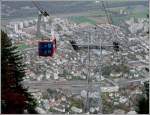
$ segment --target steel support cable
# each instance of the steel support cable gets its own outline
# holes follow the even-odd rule
[[[88,67],[88,71],[87,84],[88,82],[87,91],[87,98],[86,105],[85,112],[88,112],[90,108],[90,106],[89,103],[90,105],[89,100],[89,96],[90,88],[89,84],[90,80],[90,67],[89,69],[90,65],[90,48],[88,44],[88,63],[89,61]],[[88,43],[89,45],[90,41],[90,36],[91,38],[90,33],[87,34],[89,34]]]
[[[105,30],[103,27],[99,26],[96,24],[95,26],[99,28],[100,29]],[[110,41],[111,37],[108,39],[106,40],[109,41]],[[102,33],[104,37],[104,30]]]
[[[138,52],[132,51],[131,49],[129,49],[129,47],[126,47],[127,49],[130,50],[130,52],[134,52],[134,53],[137,53]],[[122,47],[122,49],[125,49]],[[99,26],[98,26],[99,27]],[[124,47],[125,47],[125,46]]]
[[[124,47],[121,48],[125,47],[123,48],[125,48],[129,50],[130,51],[142,56],[142,55],[137,52],[136,52],[129,47],[133,47],[128,45],[129,46],[126,46],[122,44],[119,45]],[[135,45],[141,48],[144,48],[145,51],[146,50],[149,48],[145,48],[146,47],[140,45],[140,44]],[[127,45],[127,44],[126,43],[126,45]]]
[[[100,47],[99,48],[100,52],[99,57],[99,70],[100,78],[100,82],[101,82],[102,72],[102,66],[101,68],[102,64],[101,61],[102,63],[102,47],[101,49],[102,45],[102,41],[99,36],[99,33],[98,35],[99,39],[99,43]],[[102,107],[103,107],[101,95],[101,83],[99,85],[99,96],[100,94],[99,99],[99,110],[102,114]]]
[[[128,49],[127,52],[130,53],[128,52],[133,53],[136,55],[144,56],[142,54],[134,51],[130,49],[128,48],[130,47],[123,46],[119,46],[123,49],[126,49],[124,48]]]
[[[101,50],[102,45],[102,41],[103,40],[99,39],[99,43],[100,47],[99,48],[100,52],[99,57],[99,67],[100,81],[101,81],[102,74],[102,70],[101,68],[102,64],[101,66],[102,62],[101,64],[102,60],[102,48]],[[99,83],[99,90],[100,92],[99,91],[100,95],[99,99],[100,97],[99,106],[100,104],[99,108],[100,112],[102,112],[102,108],[103,106],[101,96],[101,85]],[[102,28],[97,25],[96,26],[100,28]],[[104,38],[104,33],[103,36]],[[100,37],[99,36],[99,38],[100,38]]]
[[[107,6],[108,18],[109,16],[110,22],[110,23],[114,23],[113,22],[111,14],[112,13],[108,8],[109,8],[108,1],[105,2],[106,6],[105,9]]]
[[[119,46],[122,47],[123,50],[124,48],[129,49],[126,51],[130,52],[141,55],[139,53],[134,51],[130,49],[128,48],[130,47],[123,46]],[[34,48],[28,48],[22,51],[27,51],[37,49],[37,47],[32,47]]]
[[[140,38],[139,36],[138,41],[145,43],[143,44],[145,44],[144,46],[141,42],[140,45],[144,48],[149,49],[149,44],[144,41],[145,40],[140,39]]]
[[[104,4],[104,1],[102,0],[101,2],[105,12],[108,22],[109,25],[111,25],[110,19],[109,15],[110,16],[108,13]],[[112,27],[112,33],[114,41],[115,39],[115,33],[114,35],[115,31],[113,25]]]
[[[141,36],[135,36],[137,37],[139,41],[141,41],[147,45],[148,47],[149,45],[150,44],[145,41],[141,39]]]
[[[137,52],[136,52],[129,47],[131,46],[125,46],[127,45],[120,44],[120,48],[121,46],[123,50],[124,48],[128,49],[131,53],[132,52],[136,54],[138,54],[142,56],[142,55]]]
[[[142,48],[149,49],[149,44],[145,42],[147,41],[142,40],[140,37],[141,36],[136,36],[138,37],[134,36],[139,39],[136,40],[140,42],[136,44],[142,46]],[[145,44],[142,44],[143,43]]]
[[[44,9],[40,9],[42,8],[37,5],[37,1],[32,1],[32,2],[39,11],[42,12],[43,10]]]
[[[112,16],[108,14],[108,13],[104,4],[104,1],[102,0],[102,5],[105,10],[106,15],[109,25],[113,24],[112,23]],[[115,35],[117,35],[118,38],[122,41],[118,36],[116,31],[113,25],[112,26],[112,31],[113,39],[115,39]],[[107,7],[108,7],[108,6],[107,5]]]
[[[117,33],[113,25],[112,28],[113,30],[112,31],[114,32],[112,34],[116,33],[116,35],[119,38],[120,38],[119,35]],[[108,20],[110,20],[111,15],[107,15],[107,18],[109,18]],[[143,46],[143,48],[146,48],[147,49],[145,46],[143,46],[143,44],[140,45]],[[138,39],[139,42],[140,40],[142,41],[141,39],[140,40]],[[146,44],[146,42],[143,41]],[[107,12],[107,10],[105,10]],[[115,35],[112,35],[115,36]],[[149,46],[149,45],[147,44]],[[107,3],[107,2],[106,2]],[[107,5],[108,5],[108,4]],[[108,7],[108,6],[107,6]],[[110,17],[109,16],[110,16]],[[111,18],[112,19],[112,18]],[[120,40],[121,40],[121,39]],[[127,39],[128,40],[128,39]]]
[[[104,12],[105,12],[108,23],[111,24],[111,19],[110,21],[109,15],[104,4],[104,1],[103,0],[101,1]]]
[[[112,30],[113,31],[112,34],[113,34],[113,38],[115,38],[115,33],[119,39],[122,41],[122,39],[120,39],[120,37],[118,37],[118,35],[115,29],[114,26],[112,26]],[[133,52],[137,54],[137,52],[133,51],[129,47],[126,47],[128,50],[130,50],[131,52]],[[107,16],[107,18],[109,18],[108,14],[106,15]],[[107,14],[107,10],[105,9],[106,12]],[[103,5],[104,7],[105,8],[104,4]],[[109,19],[106,19],[109,20]],[[110,22],[110,21],[107,21]],[[103,2],[102,2],[103,3]],[[109,23],[110,24],[110,23]],[[127,39],[128,40],[128,39]],[[125,47],[125,46],[124,46]],[[138,54],[139,54],[139,53]]]
[[[116,33],[117,36],[118,37],[118,35],[115,29],[114,26],[112,27],[113,30],[112,31],[114,32],[112,33],[114,38],[115,37],[114,33]],[[107,18],[109,18],[108,14],[106,15],[107,16]],[[133,51],[132,52],[137,53]],[[110,21],[107,21],[110,22]],[[105,10],[107,12],[107,11]],[[103,3],[103,2],[102,2]],[[104,8],[105,8],[105,7]],[[109,20],[109,19],[108,19]],[[131,50],[131,49],[130,49]]]

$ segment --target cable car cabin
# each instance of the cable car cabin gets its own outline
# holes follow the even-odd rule
[[[75,51],[79,50],[79,48],[76,44],[76,42],[72,40],[73,41],[68,41],[70,42],[72,46]]]
[[[149,68],[146,67],[145,69],[148,73],[149,72]]]
[[[49,41],[47,42],[43,41],[45,42],[39,42],[38,45],[39,56],[47,56],[45,57],[49,56],[53,56],[53,52],[54,54],[53,49],[53,42]]]
[[[43,42],[39,42],[38,44],[38,48],[39,56],[46,56],[44,57],[51,56],[52,57],[54,53],[54,49],[55,47],[53,42],[49,41],[45,41]]]
[[[113,48],[117,53],[119,50],[119,43],[117,42],[113,42]]]

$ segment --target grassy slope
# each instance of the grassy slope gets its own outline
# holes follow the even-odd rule
[[[81,16],[74,16],[76,17],[71,17],[71,20],[77,23],[77,24],[84,23],[96,24],[96,22],[95,21],[88,18],[89,17]]]
[[[18,46],[17,44],[18,50],[23,50],[29,47],[30,46],[28,46],[25,44],[19,44]]]

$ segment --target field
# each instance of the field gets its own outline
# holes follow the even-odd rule
[[[81,16],[76,16],[69,18],[76,23],[79,24],[83,23],[87,23],[95,25],[96,23],[97,22],[93,20],[88,18],[89,17]]]
[[[128,20],[133,17],[138,18],[146,18],[146,17],[148,13],[148,8],[142,5],[134,5],[136,6],[131,6],[115,7],[107,9],[108,10],[113,13],[111,13],[111,14],[114,26],[115,25],[119,25],[123,21]],[[93,24],[93,25],[97,24],[106,23],[107,19],[106,21],[106,15],[104,11],[100,10],[96,11],[88,11],[88,14],[83,16],[72,16],[70,19],[76,23],[78,24],[85,23]],[[121,10],[125,12],[127,13],[125,14],[120,14],[120,12]]]
[[[19,50],[23,50],[29,47],[28,45],[22,43],[22,44],[17,45],[17,49]]]

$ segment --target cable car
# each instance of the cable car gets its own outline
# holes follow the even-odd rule
[[[79,49],[78,46],[77,46],[75,41],[73,40],[69,41],[71,44],[74,50],[77,51]]]
[[[56,41],[55,37],[50,41],[40,41],[38,44],[38,48],[39,56],[44,56],[45,57],[49,56],[52,57],[56,51]]]
[[[120,51],[119,50],[119,43],[117,42],[113,42],[113,47],[116,52]]]
[[[55,35],[52,27],[51,32],[52,37],[51,40],[43,41],[38,42],[38,48],[39,56],[46,56],[44,57],[51,56],[52,57],[54,53],[55,51],[56,53],[56,40]],[[39,12],[37,24],[37,37],[41,36],[40,28],[41,20],[42,16],[46,17],[49,16],[48,12],[47,11],[42,9],[42,8],[38,6],[37,2],[33,1],[33,2],[35,6],[38,10]]]
[[[53,42],[49,41],[42,41],[38,43],[38,48],[39,56],[53,56]]]

